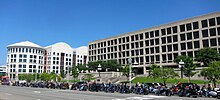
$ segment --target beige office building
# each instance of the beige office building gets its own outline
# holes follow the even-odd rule
[[[128,59],[131,58],[133,63],[136,61],[138,65],[133,66],[137,74],[145,74],[149,68],[150,64],[156,64],[162,66],[167,66],[171,67],[178,68],[178,65],[172,61],[179,55],[187,55],[194,58],[196,55],[199,49],[206,47],[210,47],[215,48],[220,52],[220,12],[216,12],[200,16],[182,20],[145,29],[135,31],[124,34],[99,40],[93,41],[89,43],[89,61],[108,60],[113,59],[117,59],[118,62],[123,65],[128,64]]]

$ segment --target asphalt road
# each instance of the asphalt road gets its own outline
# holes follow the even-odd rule
[[[32,88],[26,87],[20,87],[6,86],[0,85],[0,100],[197,100],[195,99],[204,100],[214,100],[214,98],[204,98],[198,97],[200,98],[179,97],[175,96],[170,97],[164,96],[144,95],[129,94],[111,93],[98,92],[80,91],[67,90],[51,89]]]

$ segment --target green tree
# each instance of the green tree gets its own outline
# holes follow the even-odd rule
[[[60,76],[63,78],[65,78],[65,74],[63,69],[61,67],[60,72]]]
[[[75,80],[79,75],[79,73],[76,67],[74,65],[72,68],[72,75],[74,79]]]
[[[121,68],[122,75],[126,76],[128,81],[129,81],[130,72],[130,68],[129,65],[125,65],[125,66]]]
[[[200,75],[206,77],[209,81],[213,82],[215,88],[216,86],[216,81],[220,79],[220,61],[215,61],[217,62],[213,62],[209,64],[208,63],[208,68],[205,68],[201,70]]]
[[[208,66],[208,63],[213,61],[217,61],[220,60],[220,55],[215,48],[211,48],[210,47],[206,48],[203,48],[198,51],[196,58],[197,61],[205,63],[204,64],[204,66]]]
[[[166,84],[167,79],[172,78],[179,77],[178,73],[175,72],[173,68],[161,68],[159,72],[161,73],[158,73],[161,79],[163,80],[164,84],[165,86]]]
[[[86,81],[90,81],[95,79],[93,74],[85,74],[82,79]]]
[[[158,74],[160,74],[160,70],[158,65],[154,64],[153,63],[150,67],[149,73],[149,77],[152,77],[154,80],[154,82],[157,77],[158,79],[160,75]]]
[[[193,63],[193,59],[191,57],[183,55],[179,56],[173,61],[176,62],[178,65],[181,60],[184,62],[183,71],[184,74],[187,78],[188,76],[189,81],[189,83],[191,79],[189,79],[197,73],[195,70],[195,69],[197,66]]]

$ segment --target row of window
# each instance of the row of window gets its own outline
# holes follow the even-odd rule
[[[124,43],[132,41],[142,40],[145,34],[145,39],[150,38],[161,36],[159,35],[161,32],[162,37],[164,35],[168,35],[174,33],[172,34],[177,33],[178,33],[178,27],[176,26],[172,26],[174,27],[170,27],[162,29],[160,31],[158,30],[147,32],[144,34],[143,33],[125,37],[112,40],[107,41],[107,44],[106,42],[96,43],[98,44],[93,44],[89,45],[89,49],[93,49],[97,47],[96,46],[99,48],[101,47],[105,47],[106,45],[110,46],[111,45]],[[213,18],[202,20],[201,23],[202,28],[211,27],[216,25],[220,25],[220,17],[215,17],[217,18]],[[182,32],[194,30],[199,29],[199,22],[191,22],[193,23],[188,23],[180,25],[179,26],[180,32]],[[210,34],[214,34],[214,32],[213,33],[211,29]]]
[[[42,50],[30,48],[8,48],[8,53],[30,53],[43,55],[44,53],[44,51]]]

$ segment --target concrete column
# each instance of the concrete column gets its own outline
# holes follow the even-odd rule
[[[146,75],[147,74],[146,69],[145,65],[144,67],[143,65],[143,74]]]

